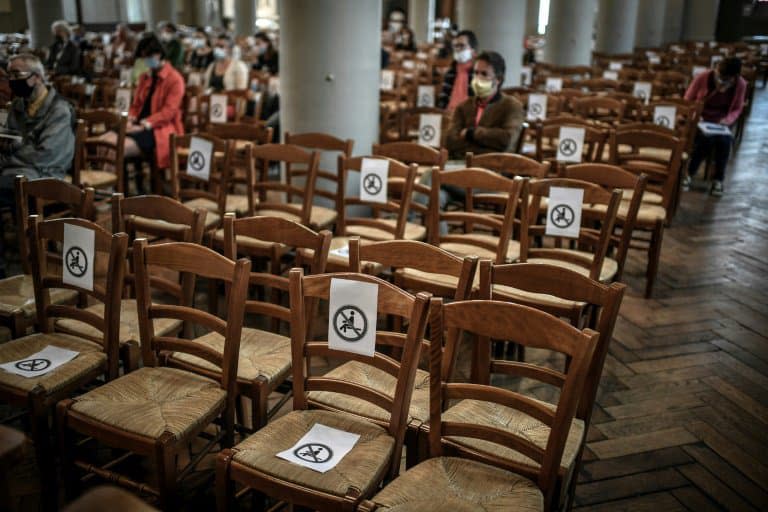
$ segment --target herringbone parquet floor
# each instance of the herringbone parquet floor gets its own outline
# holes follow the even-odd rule
[[[625,298],[605,369],[576,496],[577,512],[630,511],[768,511],[768,272],[768,136],[768,92],[760,89],[742,142],[730,164],[724,198],[712,198],[701,190],[684,193],[678,214],[665,234],[660,271],[653,300],[642,299],[644,260],[641,254],[630,254],[625,277],[631,288]],[[39,487],[32,457],[12,474],[11,489],[21,510],[37,510]],[[184,501],[190,510],[210,510],[214,508],[210,466],[194,474]]]

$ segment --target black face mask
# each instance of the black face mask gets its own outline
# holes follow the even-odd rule
[[[64,37],[56,35],[55,38],[56,42],[60,43],[64,43],[65,41]]]
[[[28,84],[28,78],[25,79],[13,79],[9,80],[9,85],[12,92],[14,96],[19,97],[25,98],[29,98],[32,93],[35,87]]]

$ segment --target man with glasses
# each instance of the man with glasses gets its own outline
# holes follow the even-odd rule
[[[473,76],[473,63],[478,45],[478,39],[472,31],[465,30],[459,32],[452,40],[453,55],[454,59],[449,70],[446,72],[437,103],[438,107],[452,111],[465,100],[473,94],[470,86]]]

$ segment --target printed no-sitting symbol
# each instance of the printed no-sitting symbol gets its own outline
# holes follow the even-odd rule
[[[51,364],[50,360],[46,359],[30,359],[28,360],[19,361],[15,363],[15,367],[23,371],[36,372],[42,371],[48,368]]]
[[[120,109],[122,111],[127,109],[127,103],[124,98],[120,98],[120,99],[118,102],[118,109]]]
[[[333,455],[332,449],[324,444],[316,443],[307,443],[296,448],[293,453],[296,457],[306,462],[319,464],[324,463],[331,459]]]
[[[558,205],[553,207],[550,215],[550,219],[556,227],[563,229],[567,228],[573,224],[575,217],[574,213],[571,207],[567,205]]]
[[[435,133],[435,129],[433,126],[429,125],[424,125],[426,126],[422,127],[421,132],[422,139],[426,141],[430,141],[434,139]]]
[[[193,170],[198,171],[202,170],[205,165],[205,158],[203,154],[199,151],[195,151],[190,155],[189,164]]]
[[[88,266],[88,261],[85,252],[80,247],[74,246],[67,251],[65,257],[66,265],[71,274],[76,277],[81,277],[86,273]]]
[[[640,98],[638,99],[645,100],[646,98],[646,92],[643,90],[638,90],[636,94],[636,97]]]
[[[542,105],[538,103],[534,103],[530,105],[530,110],[532,114],[537,115],[541,114],[542,110]]]
[[[671,125],[670,119],[666,116],[661,115],[663,116],[658,116],[656,119],[656,124],[661,126],[668,127]]]
[[[431,95],[427,94],[423,94],[420,98],[420,104],[423,105],[427,105],[431,103]]]
[[[217,103],[213,105],[212,110],[212,115],[216,118],[217,118],[221,116],[223,112],[222,107],[220,104]]]
[[[573,139],[567,138],[561,141],[559,146],[562,154],[566,156],[570,156],[576,153],[577,149],[577,143]]]
[[[382,180],[378,175],[374,174],[369,174],[364,177],[363,186],[366,192],[371,195],[376,195],[381,191],[382,187]]]
[[[349,342],[355,342],[359,341],[365,336],[368,326],[368,321],[365,315],[361,309],[352,305],[347,305],[338,309],[334,315],[333,322],[333,328],[337,335],[342,339]]]

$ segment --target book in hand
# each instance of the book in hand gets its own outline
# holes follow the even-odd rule
[[[719,123],[703,122],[703,121],[698,123],[698,128],[703,134],[707,136],[716,135],[723,135],[732,136],[732,133],[726,125],[718,124]]]

